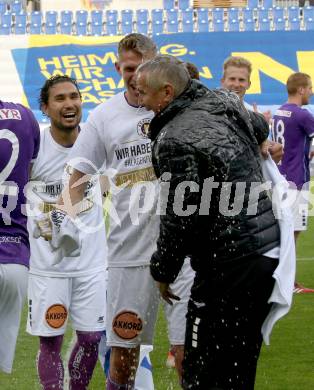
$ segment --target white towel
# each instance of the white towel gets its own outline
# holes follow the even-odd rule
[[[289,312],[292,302],[296,268],[296,258],[294,236],[294,230],[293,219],[290,207],[288,207],[284,200],[287,196],[287,192],[289,187],[288,183],[285,178],[281,175],[276,165],[272,159],[268,158],[262,162],[262,167],[265,180],[271,181],[273,188],[272,199],[274,210],[279,222],[280,230],[280,253],[278,266],[274,272],[273,276],[275,280],[275,284],[271,295],[268,302],[272,304],[270,311],[263,324],[261,330],[265,344],[269,346],[270,340],[270,335],[274,325],[277,321]]]

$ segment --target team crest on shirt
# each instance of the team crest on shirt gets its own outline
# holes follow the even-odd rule
[[[144,138],[148,138],[148,133],[149,125],[151,121],[151,119],[149,118],[145,118],[138,122],[137,129],[138,135],[139,135]]]

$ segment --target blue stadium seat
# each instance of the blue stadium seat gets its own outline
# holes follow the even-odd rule
[[[287,22],[283,19],[280,18],[275,21],[274,20],[274,25],[275,31],[284,31],[285,29],[286,23]]]
[[[113,21],[109,21],[106,25],[107,35],[117,35],[118,31],[118,27],[117,23]]]
[[[6,13],[2,14],[1,19],[1,24],[6,25],[10,25],[11,27],[12,20],[12,16],[10,12],[8,10]]]
[[[94,36],[101,36],[103,33],[103,24],[96,21],[94,22],[92,22],[90,26],[91,30],[91,35]]]
[[[258,20],[267,19],[268,19],[269,15],[269,9],[264,7],[260,7],[257,11],[257,16]]]
[[[242,11],[242,17],[243,21],[245,21],[249,19],[254,19],[254,9],[252,8],[246,7],[248,8],[243,8]]]
[[[166,10],[173,9],[175,6],[175,1],[173,0],[163,0],[163,8]]]
[[[209,21],[204,19],[198,19],[197,22],[197,31],[200,32],[209,32]]]
[[[254,19],[248,19],[244,20],[244,31],[255,31],[255,23]]]
[[[213,25],[212,23],[213,29],[213,31],[216,32],[223,32],[224,30],[224,21],[220,19],[213,19]]]
[[[32,11],[30,14],[30,23],[41,25],[43,20],[43,15],[41,11]]]
[[[138,22],[137,23],[137,32],[141,34],[147,35],[148,33],[148,22],[142,21]]]
[[[103,11],[101,10],[92,10],[90,15],[91,17],[91,24],[97,24],[95,23],[102,24],[103,20]]]
[[[214,8],[212,11],[212,17],[214,21],[217,20],[223,20],[224,18],[224,9],[222,8]]]
[[[142,22],[148,23],[148,18],[149,14],[148,9],[137,9],[136,12],[136,17],[137,23]]]
[[[1,23],[0,26],[0,35],[10,35],[11,33],[11,23],[10,25],[5,23]]]
[[[280,7],[277,6],[272,9],[272,17],[274,21],[277,19],[282,18],[280,19],[285,19],[285,15],[284,8]]]
[[[257,8],[259,5],[259,0],[248,0],[247,5],[248,8]]]
[[[23,10],[23,6],[21,1],[19,0],[14,0],[14,1],[10,3],[10,7],[11,13],[14,13],[15,14],[19,13]]]
[[[178,0],[178,8],[182,10],[189,8],[191,4],[189,3],[191,3],[190,0]]]
[[[314,29],[314,19],[312,18],[307,18],[305,21],[305,27],[306,31],[313,31]]]
[[[27,22],[27,14],[23,11],[21,11],[21,12],[15,15],[15,22],[16,26],[17,24],[21,24],[26,26]]]
[[[304,20],[306,20],[310,18],[312,18],[314,21],[314,7],[312,6],[308,6],[303,8],[303,16]]]
[[[193,21],[189,20],[186,20],[182,22],[182,31],[185,32],[191,32],[189,33],[193,32],[193,23],[194,25]]]
[[[76,35],[80,36],[84,36],[88,35],[87,26],[87,24],[82,22],[78,22],[80,23],[76,23]]]
[[[0,0],[0,15],[6,12],[7,10],[7,4],[4,0]]]
[[[166,10],[166,21],[169,22],[173,22],[178,23],[178,10],[176,9],[169,9],[171,10]]]
[[[62,34],[71,35],[72,33],[72,23],[64,22],[60,24],[60,33]]]
[[[288,21],[289,30],[292,31],[299,31],[300,29],[300,19],[298,18],[294,18]]]
[[[129,9],[123,9],[121,12],[121,20],[122,24],[128,22],[128,23],[132,23],[133,21],[133,10]]]
[[[45,23],[48,24],[55,24],[56,26],[57,22],[58,15],[57,11],[46,11],[45,14]]]
[[[151,14],[152,23],[153,23],[158,21],[162,23],[163,21],[163,10],[161,9],[152,9]]]
[[[78,23],[83,23],[87,24],[88,22],[88,11],[84,10],[77,10],[75,13],[75,22]]]
[[[57,24],[55,23],[49,22],[45,24],[45,30],[44,28],[45,34],[50,35],[58,34],[57,33]]]
[[[227,16],[228,20],[235,20],[233,19],[238,20],[239,18],[239,8],[232,7],[227,10]]]
[[[42,25],[40,24],[31,22],[29,28],[29,33],[33,35],[37,35],[42,33]]]
[[[193,23],[194,15],[194,10],[191,8],[186,8],[188,9],[181,10],[181,14],[182,22],[188,21],[192,21]]]
[[[19,24],[15,24],[15,26],[14,31],[16,35],[22,35],[26,34],[26,24],[18,23]]]
[[[238,19],[231,19],[233,20],[229,20],[228,27],[228,31],[231,32],[236,32],[240,31],[240,25]]]
[[[178,26],[178,22],[177,22],[174,20],[170,20],[169,22],[169,19],[166,23],[167,31],[169,33],[177,33],[179,29]]]
[[[106,10],[106,20],[107,24],[109,22],[113,22],[115,24],[119,23],[118,22],[118,11],[116,10]]]
[[[261,31],[270,31],[271,29],[270,20],[265,18],[258,21],[258,30]]]
[[[209,8],[199,8],[195,11],[197,11],[197,16],[198,20],[208,20],[209,18]]]
[[[73,12],[70,10],[62,10],[60,13],[60,22],[61,24],[66,23],[72,24],[73,20]]]
[[[300,18],[300,8],[297,6],[290,6],[292,7],[288,7],[288,19],[290,20],[296,18]]]
[[[157,21],[153,21],[152,24],[152,34],[155,35],[162,34],[163,32],[163,22],[162,22],[158,20]]]
[[[133,32],[133,23],[128,21],[121,23],[121,30],[123,35],[125,35],[129,34]]]
[[[273,4],[274,0],[264,0],[262,1],[262,5],[264,8],[268,8],[268,9],[273,7]]]

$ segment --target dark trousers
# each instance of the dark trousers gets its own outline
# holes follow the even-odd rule
[[[183,388],[199,390],[250,390],[254,389],[257,362],[262,342],[261,327],[271,307],[267,302],[273,289],[274,281],[272,274],[278,264],[278,260],[260,256],[256,256],[218,264],[211,270],[209,278],[204,279],[204,273],[196,275],[188,310],[185,347],[185,355],[183,365]],[[203,295],[204,299],[200,301],[200,295]]]

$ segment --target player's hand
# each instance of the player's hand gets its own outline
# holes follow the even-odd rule
[[[273,141],[269,141],[269,148],[268,150],[273,160],[278,164],[281,160],[283,156],[284,152],[282,144]]]
[[[314,150],[312,150],[309,155],[309,158],[311,161],[314,156]]]
[[[179,301],[180,299],[181,298],[173,294],[170,288],[168,283],[158,282],[157,283],[161,296],[168,304],[173,305],[173,304],[172,300],[176,300]]]
[[[47,241],[48,241],[52,239],[52,224],[49,213],[40,216],[39,218],[35,219],[36,226],[34,231],[33,234],[34,238],[37,238],[42,237]]]
[[[260,150],[263,158],[266,159],[268,158],[269,142],[270,141],[266,140],[264,142],[259,145],[260,146]]]

